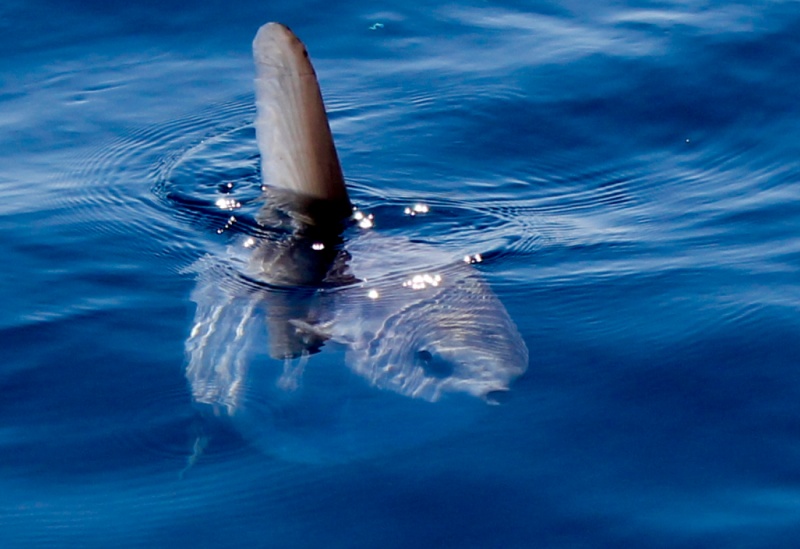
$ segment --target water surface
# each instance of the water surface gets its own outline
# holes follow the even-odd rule
[[[549,2],[363,3],[228,4],[53,2],[38,0],[0,6],[0,224],[5,268],[0,271],[0,339],[6,358],[0,369],[0,542],[3,547],[229,547],[792,547],[799,535],[800,268],[800,107],[800,5],[796,2]],[[483,254],[478,268],[513,317],[530,351],[530,365],[502,405],[460,410],[439,402],[430,412],[375,391],[361,413],[335,428],[369,441],[356,456],[307,451],[330,441],[326,413],[354,384],[333,347],[314,357],[320,400],[298,412],[290,445],[268,437],[256,422],[243,426],[207,413],[191,401],[184,347],[194,316],[195,261],[224,249],[243,229],[226,225],[231,213],[216,201],[231,196],[241,204],[234,214],[247,218],[258,209],[258,160],[254,137],[250,42],[260,23],[284,21],[305,41],[315,61],[352,198],[361,210],[373,213],[380,234],[410,238],[459,254]],[[417,202],[430,207],[424,216],[403,213]]]

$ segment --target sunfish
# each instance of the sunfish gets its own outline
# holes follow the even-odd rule
[[[399,237],[381,236],[368,227],[370,219],[352,206],[334,144],[317,79],[304,44],[285,26],[271,22],[260,28],[253,43],[257,114],[255,126],[261,161],[263,205],[254,221],[265,230],[241,237],[221,255],[203,257],[194,267],[199,280],[192,297],[197,305],[193,328],[186,344],[188,363],[186,374],[196,401],[235,416],[247,391],[250,363],[265,350],[280,366],[267,392],[273,395],[301,391],[315,355],[327,343],[343,345],[345,366],[371,391],[385,392],[435,403],[446,397],[476,398],[493,404],[528,367],[528,350],[508,312],[474,267],[455,254]]]

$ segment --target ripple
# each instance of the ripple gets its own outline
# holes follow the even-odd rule
[[[462,192],[454,199],[439,193],[408,193],[362,179],[348,180],[354,202],[363,210],[374,215],[376,228],[434,244],[462,255],[480,253],[491,263],[504,257],[529,258],[555,245],[575,246],[603,242],[619,245],[630,240],[630,227],[645,220],[641,190],[653,182],[644,168],[646,160],[582,168],[573,166],[565,157],[560,169],[544,164],[535,172],[510,174],[501,179],[467,181],[466,185],[477,192]],[[260,229],[253,220],[258,209],[260,190],[258,155],[253,128],[248,119],[254,113],[248,105],[236,104],[230,111],[211,112],[200,124],[200,117],[192,117],[159,130],[160,139],[171,144],[168,151],[163,151],[151,175],[156,179],[153,189],[161,204],[179,221],[200,230],[205,239],[214,234],[252,234]],[[429,211],[409,217],[405,209],[424,203]],[[215,128],[214,121],[222,119],[228,123]],[[196,138],[170,136],[175,131]]]
[[[249,97],[214,106],[203,111],[156,126],[130,130],[105,143],[102,147],[75,156],[61,168],[62,174],[52,185],[57,192],[48,193],[45,199],[49,203],[38,205],[52,212],[54,224],[66,224],[76,230],[87,230],[110,239],[125,238],[128,247],[139,248],[141,252],[170,258],[185,264],[200,253],[204,247],[188,225],[175,222],[174,214],[182,211],[167,202],[159,201],[160,195],[151,193],[151,189],[158,188],[160,174],[192,147],[202,144],[203,140],[233,131],[246,124],[253,111]]]
[[[154,189],[156,196],[180,221],[190,223],[208,235],[226,233],[231,236],[242,234],[256,234],[260,229],[254,219],[260,205],[260,180],[254,128],[247,122],[240,125],[207,132],[203,138],[159,161]],[[539,237],[536,233],[536,223],[530,221],[527,211],[510,200],[491,202],[485,199],[478,203],[439,196],[422,197],[388,191],[368,182],[347,180],[354,202],[363,210],[375,215],[377,228],[425,240],[434,240],[437,245],[453,249],[454,253],[480,253],[491,257],[506,252],[528,253],[536,249]],[[412,220],[405,213],[405,209],[423,201],[430,210]]]
[[[704,135],[691,136],[672,150],[653,150],[611,159],[581,158],[582,150],[546,154],[529,165],[505,163],[498,173],[489,173],[484,166],[466,181],[454,172],[428,190],[419,172],[430,168],[397,165],[371,178],[360,176],[347,180],[355,205],[374,216],[375,231],[399,235],[453,252],[454,257],[480,254],[484,260],[480,266],[498,292],[512,300],[527,299],[533,290],[583,288],[590,292],[598,285],[645,287],[679,272],[699,272],[723,264],[773,271],[797,256],[797,246],[787,241],[781,249],[764,249],[770,260],[742,260],[754,247],[742,244],[740,232],[743,217],[754,225],[784,210],[787,221],[796,217],[796,194],[788,185],[796,171],[776,162],[781,157],[730,134],[711,141]],[[80,161],[81,170],[97,183],[95,192],[72,198],[67,209],[85,208],[108,231],[122,231],[119,219],[130,220],[127,227],[152,238],[153,246],[186,265],[216,244],[242,234],[271,238],[255,221],[261,197],[258,152],[251,120],[255,111],[248,96],[154,128],[134,131]],[[411,107],[438,116],[456,109],[479,125],[489,123],[489,113],[458,107],[474,96],[476,81],[438,96],[423,87],[408,94]],[[347,96],[331,102],[335,110],[333,125],[361,134],[367,125],[386,124],[409,110],[391,114],[385,106],[371,112]],[[525,108],[518,87],[494,87],[495,99]],[[752,303],[728,307],[721,321],[731,324],[751,315]],[[344,143],[343,163],[347,169],[348,153],[360,158],[360,145]],[[708,328],[710,316],[683,326],[692,332]],[[581,306],[591,315],[591,305],[575,302],[567,312],[574,315]],[[739,240],[738,248],[723,244],[726,236]],[[241,284],[256,283],[229,275],[223,278]],[[676,307],[671,314],[692,316]],[[142,185],[152,190],[153,195],[142,195]],[[403,189],[403,180],[414,181]]]
[[[247,208],[260,198],[260,179],[254,129],[250,123],[206,137],[167,161],[162,162],[156,174],[157,181],[153,191],[181,220],[208,226],[209,218],[216,220],[212,225],[225,226],[223,220],[229,219],[232,214],[240,210],[254,214],[256,207]]]
[[[782,215],[789,222],[796,217],[797,196],[791,185],[797,171],[778,162],[783,156],[733,135],[736,129],[711,141],[708,135],[692,135],[665,148],[601,157],[609,149],[557,148],[532,160],[499,163],[495,172],[491,162],[477,166],[468,179],[429,157],[416,165],[408,159],[366,176],[372,148],[381,142],[374,135],[377,126],[385,126],[389,136],[411,139],[421,130],[435,136],[431,123],[449,127],[452,112],[469,119],[474,128],[495,125],[493,110],[479,105],[494,99],[519,112],[536,106],[513,85],[492,87],[490,92],[480,90],[480,77],[440,95],[423,86],[408,92],[404,108],[395,97],[393,104],[365,108],[361,91],[333,99],[332,126],[347,130],[351,137],[339,146],[346,171],[350,161],[366,164],[348,183],[355,205],[374,217],[375,231],[402,236],[453,252],[454,257],[480,254],[484,260],[480,266],[500,294],[520,303],[533,293],[559,290],[574,296],[562,314],[604,318],[588,297],[605,287],[621,293],[658,287],[670,280],[696,280],[722,266],[765,274],[786,268],[797,256],[798,246],[782,236],[783,247],[758,246],[742,240],[742,220],[773,245],[777,234],[766,234],[761,221]],[[133,226],[186,264],[217,244],[245,233],[271,238],[255,221],[261,194],[251,98],[246,97],[164,125],[123,136],[105,150],[83,160],[84,168],[97,181],[111,182],[100,193],[83,198],[84,204],[130,219]],[[752,316],[753,302],[727,306],[720,321],[732,325]],[[683,323],[684,332],[700,332],[713,324],[711,313]],[[652,300],[652,307],[668,307],[673,318],[693,316],[666,298]],[[623,322],[605,324],[597,337],[622,331]],[[148,197],[130,189],[143,183],[154,192]],[[153,213],[147,223],[133,213],[141,207]],[[410,115],[409,109],[434,117],[430,120]],[[751,256],[756,248],[764,253],[759,259]]]
[[[209,417],[206,410],[196,408],[192,403],[190,395],[182,383],[158,388],[154,393],[152,385],[137,401],[137,406],[117,422],[120,427],[113,432],[115,450],[127,455],[150,456],[145,460],[150,463],[159,463],[162,470],[171,470],[177,478],[188,474],[196,466],[229,462],[239,456],[245,456],[251,453],[249,446],[231,427],[217,417]]]

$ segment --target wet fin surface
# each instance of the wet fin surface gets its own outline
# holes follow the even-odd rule
[[[255,83],[257,114],[255,125],[262,166],[262,178],[266,186],[291,192],[312,200],[330,201],[330,209],[341,210],[341,215],[349,216],[351,209],[339,161],[334,144],[316,75],[304,44],[286,27],[277,23],[267,23],[259,29],[253,43],[253,50],[256,73]]]

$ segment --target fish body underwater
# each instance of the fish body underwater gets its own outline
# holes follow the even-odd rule
[[[354,423],[336,430],[352,443],[352,424],[395,422],[399,414],[413,421],[441,421],[441,409],[457,400],[480,406],[495,402],[528,367],[528,349],[506,310],[481,276],[463,257],[398,236],[384,236],[353,221],[354,214],[327,119],[319,86],[305,46],[287,27],[270,22],[259,29],[253,45],[256,70],[256,133],[261,160],[263,203],[255,222],[269,230],[242,238],[220,254],[203,257],[194,267],[198,282],[192,297],[197,305],[193,329],[186,343],[188,362],[186,373],[196,402],[233,418],[243,418],[258,433],[268,425],[277,429],[275,416],[287,417],[315,407],[328,419],[349,413]],[[315,383],[315,356],[323,346],[341,349],[350,381],[339,378]],[[273,365],[254,372],[251,366],[259,356]],[[396,408],[375,402],[377,394],[400,403]],[[273,446],[281,445],[280,437],[257,435]],[[342,446],[341,437],[334,437],[324,452]],[[359,398],[353,398],[353,379],[357,380]],[[412,408],[402,401],[426,404]],[[461,415],[457,405],[451,413]]]

